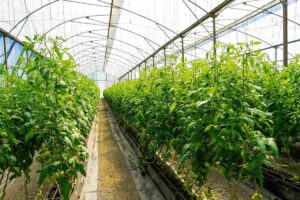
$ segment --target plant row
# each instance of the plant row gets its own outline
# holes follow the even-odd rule
[[[40,189],[46,183],[57,183],[60,187],[63,197],[68,200],[72,183],[80,173],[85,175],[85,162],[88,155],[86,149],[86,139],[95,116],[99,99],[99,89],[92,80],[76,71],[76,65],[73,60],[60,45],[62,39],[48,39],[40,36],[36,36],[32,39],[28,38],[24,46],[23,55],[29,54],[34,48],[39,48],[39,54],[35,54],[30,58],[27,56],[21,56],[17,65],[9,68],[9,69],[1,65],[0,72],[0,170],[1,182],[8,178],[13,179],[25,175],[27,182],[29,181],[30,167],[34,160],[40,163],[41,167],[39,181]]]
[[[221,44],[217,45],[218,57],[209,52],[204,59],[199,59],[189,62],[177,59],[173,56],[169,56],[166,67],[148,67],[144,70],[139,79],[126,81],[114,85],[104,91],[104,96],[121,122],[135,133],[139,141],[139,146],[143,153],[141,161],[147,161],[156,153],[162,151],[167,159],[174,151],[180,159],[179,164],[184,165],[188,164],[191,171],[195,174],[200,185],[204,183],[210,170],[216,169],[230,181],[233,175],[240,181],[252,181],[256,184],[258,192],[263,182],[262,166],[271,164],[279,152],[288,153],[291,147],[300,140],[299,134],[300,128],[300,60],[297,56],[287,67],[283,68],[270,61],[265,53],[252,50],[257,43],[253,42],[248,44],[228,45]]]

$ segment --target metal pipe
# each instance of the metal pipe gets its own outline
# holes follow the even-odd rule
[[[163,49],[170,45],[172,43],[179,38],[184,36],[184,35],[188,33],[200,24],[207,20],[208,19],[213,15],[220,11],[225,7],[234,1],[235,0],[226,0],[224,1],[212,10],[205,15],[190,26],[178,34],[163,45],[155,51],[140,63],[133,68],[135,68],[140,64],[152,57],[158,53]]]
[[[182,60],[183,66],[185,64],[185,60],[184,49],[184,37],[181,37],[182,49],[181,48],[182,54]]]
[[[3,40],[4,48],[4,52],[5,66],[6,70],[8,70],[8,63],[7,52],[6,43],[5,39],[6,37],[3,33]]]
[[[166,48],[164,48],[164,65],[166,68],[167,64],[166,52]]]
[[[214,15],[212,16],[213,28],[213,59],[215,71],[215,80],[217,83],[218,79],[218,70],[216,64],[217,53],[217,49],[216,44],[217,46],[216,33],[216,15]]]
[[[212,17],[213,21],[213,43],[214,47],[213,45],[213,52],[215,58],[217,54],[216,50],[217,52],[216,43],[217,43],[216,38],[216,16],[214,16]]]
[[[111,3],[110,13],[109,18],[108,30],[106,40],[105,54],[104,56],[103,69],[105,69],[106,65],[106,63],[108,55],[109,39],[110,32],[112,21],[111,22],[112,18],[113,8],[114,0],[112,0]]]
[[[152,59],[152,66],[154,69],[155,61],[155,56],[153,56]]]
[[[273,48],[275,49],[275,61],[277,65],[278,59],[278,47]]]
[[[282,0],[283,10],[283,65],[287,67],[288,65],[288,5],[287,0]]]

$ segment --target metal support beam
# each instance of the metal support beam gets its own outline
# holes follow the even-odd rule
[[[201,18],[184,30],[171,39],[155,51],[140,63],[135,66],[134,68],[135,68],[140,64],[144,62],[155,55],[168,46],[181,37],[183,37],[196,27],[201,24],[208,19],[213,15],[217,14],[219,12],[235,0],[226,0],[224,1],[216,7],[206,14]]]
[[[111,0],[111,5],[109,19],[108,30],[106,40],[107,40],[106,43],[107,43],[106,45],[104,59],[103,66],[103,70],[105,71],[106,64],[109,54],[108,56],[109,52],[108,54],[109,49],[108,49],[110,41],[109,37],[110,35],[111,26],[112,14],[113,10],[114,0]]]
[[[217,45],[216,34],[216,16],[214,16],[212,17],[213,21],[212,20],[213,24],[213,43],[214,47],[213,45],[213,52],[215,58],[217,54],[216,50],[217,52],[216,43]]]
[[[282,0],[283,10],[283,65],[287,67],[288,65],[288,4],[287,0]]]
[[[248,34],[242,31],[238,31],[235,27],[246,22],[248,20],[257,16],[274,7],[275,6],[280,4],[280,0],[274,0],[265,5],[258,10],[256,10],[241,18],[233,22],[228,25],[218,24],[223,27],[217,30],[217,35],[224,33],[226,31],[231,30],[236,31],[243,34],[247,35],[254,38],[256,40],[263,42],[267,44],[272,48],[272,45],[266,41],[261,39],[262,38],[257,37],[254,35]],[[209,35],[193,43],[186,47],[186,50],[192,48],[201,44],[207,44],[205,43],[209,41],[214,37],[211,35]]]
[[[147,78],[147,60],[145,60],[144,64],[145,62],[145,72]]]
[[[166,68],[167,64],[166,52],[166,48],[164,48],[164,65]]]
[[[275,62],[277,65],[278,59],[278,47],[274,47],[275,53]]]
[[[182,56],[182,60],[183,66],[185,64],[185,60],[184,49],[184,37],[181,37],[182,49],[181,47]]]
[[[142,77],[141,76],[141,68],[140,70],[141,66],[139,64],[138,71],[138,78]]]
[[[153,56],[152,59],[152,66],[154,69],[155,61],[155,56]]]
[[[8,61],[7,52],[6,43],[5,39],[6,37],[3,33],[3,37],[4,51],[4,61],[6,62],[4,62],[6,70],[8,70]]]
[[[212,16],[213,28],[213,59],[215,71],[215,80],[217,83],[218,79],[218,70],[216,64],[217,53],[217,49],[216,44],[217,46],[216,33],[216,15],[214,15]]]

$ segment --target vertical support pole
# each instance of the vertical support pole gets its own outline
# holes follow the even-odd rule
[[[184,49],[184,38],[182,35],[181,39],[182,49],[182,60],[183,66],[185,64],[185,60]]]
[[[140,74],[141,70],[140,69],[140,64],[138,67],[138,73],[140,79]]]
[[[4,50],[4,54],[5,64],[4,62],[6,70],[8,70],[8,62],[7,51],[5,38],[6,38],[5,34],[3,34],[3,38]]]
[[[215,13],[212,17],[213,27],[213,56],[215,72],[215,80],[217,83],[218,79],[218,70],[216,65],[217,51],[216,46],[217,42],[216,37],[216,16]]]
[[[164,52],[164,65],[166,68],[167,64],[166,51],[165,47],[163,50]]]
[[[131,78],[132,81],[133,79],[133,72],[132,74],[133,71],[130,72],[131,76],[130,74]]]
[[[147,61],[145,61],[145,74],[147,78]]]
[[[134,74],[134,79],[136,79],[136,68],[133,70]]]
[[[129,73],[128,71],[127,76],[128,76],[127,79],[128,81],[130,78]]]
[[[283,65],[287,67],[288,65],[288,4],[287,0],[282,0],[283,10]]]
[[[155,61],[155,56],[153,56],[152,59],[152,68],[154,68],[154,67],[155,63],[154,65]]]
[[[217,55],[216,48],[216,42],[217,44],[216,37],[216,21],[215,20],[216,16],[213,16],[212,20],[213,18],[213,46],[214,44],[213,51],[214,56],[216,59],[216,53]]]
[[[131,71],[131,80],[134,80],[135,78],[134,69],[136,68],[132,68]]]
[[[277,65],[278,59],[278,46],[276,46],[274,47],[275,53],[275,62]]]
[[[108,76],[106,72],[105,75],[105,83],[107,88],[109,84],[108,83]]]

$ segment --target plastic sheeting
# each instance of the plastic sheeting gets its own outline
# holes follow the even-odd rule
[[[136,66],[160,47],[183,30],[201,18],[224,1],[219,0],[121,0],[41,0],[1,0],[0,5],[0,27],[21,40],[26,36],[32,36],[37,33],[52,36],[60,36],[66,39],[65,45],[70,48],[70,52],[79,65],[78,70],[94,79],[103,88],[110,85],[131,69]],[[217,42],[230,43],[245,42],[253,40],[262,42],[255,48],[262,49],[274,60],[281,64],[283,57],[282,43],[283,39],[283,4],[278,0],[235,0],[222,9],[215,18],[216,38]],[[185,35],[183,40],[185,52],[185,57],[189,60],[205,56],[206,52],[211,50],[213,43],[213,21],[211,17]],[[288,22],[289,60],[299,53],[300,41],[300,0],[288,0]],[[8,66],[16,63],[22,49],[22,45],[16,43],[11,50],[8,60]],[[174,53],[181,55],[181,40],[179,39],[166,47],[167,54]],[[151,65],[153,61],[159,65],[163,64],[164,56],[162,50],[154,58],[147,60],[147,64]],[[4,63],[2,36],[0,34],[0,62]],[[137,67],[133,72],[133,78],[138,77]],[[7,48],[12,44],[8,37]]]

